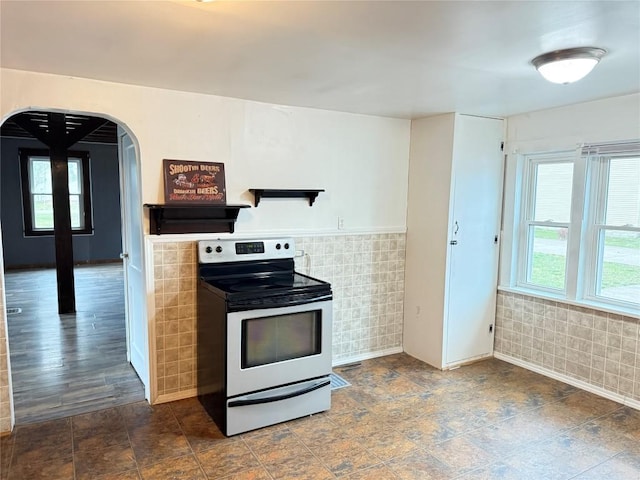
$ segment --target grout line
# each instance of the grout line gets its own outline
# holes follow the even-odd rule
[[[337,478],[336,474],[335,474],[323,460],[314,454],[305,442],[292,430],[290,431],[296,440],[301,443],[304,448],[322,465],[326,468],[329,473],[334,477],[332,478]],[[331,418],[327,414],[325,416],[330,423],[335,424]],[[355,473],[354,471],[350,473]],[[313,415],[308,416],[312,417]],[[296,420],[298,419],[293,419]]]
[[[566,480],[570,480],[578,478],[582,475],[592,470],[593,470],[606,463],[621,455],[622,455],[623,452],[619,452],[597,464],[582,471],[573,476]]]
[[[275,480],[273,476],[269,470],[258,457],[251,447],[247,444],[246,440],[242,434],[240,434],[240,441],[244,443],[245,446],[253,456],[256,460],[261,468],[265,471],[271,480]]]
[[[508,453],[495,462],[492,462],[490,465],[513,457],[527,450],[527,451],[545,444],[550,440],[547,438],[542,438],[529,443]],[[566,434],[572,431],[580,428],[588,423],[597,419],[605,417],[624,408],[624,406],[620,406],[620,407],[596,417],[590,418],[572,427],[561,429],[554,433],[553,436],[557,437],[561,435]],[[600,463],[603,463],[618,455],[623,452],[618,452],[608,459]],[[562,399],[553,402],[549,402],[548,405],[558,403],[562,401]],[[580,392],[578,391],[562,398],[566,398]],[[471,442],[477,446],[473,441]],[[590,468],[596,468],[594,466]],[[584,471],[590,470],[588,469]]]
[[[523,414],[530,413],[536,410],[541,410],[544,406],[561,403],[568,398],[582,391],[578,389],[560,398],[554,399],[532,408],[526,409],[512,416],[503,419],[496,423],[486,425],[457,434],[451,438],[435,444],[438,445],[480,430],[492,426],[497,426],[511,419]],[[479,470],[490,466],[494,464],[517,455],[526,449],[534,448],[548,441],[547,439],[539,439],[522,446],[507,454],[499,459],[495,458],[486,465],[475,468],[471,471]],[[561,435],[577,429],[590,422],[597,419],[602,418],[615,412],[624,409],[623,404],[617,408],[598,416],[588,418],[574,426],[561,429],[556,434]],[[472,444],[484,450],[481,445],[479,445],[471,439],[468,439]],[[469,470],[453,477],[458,478],[469,473]],[[424,414],[417,418],[423,418],[429,414]],[[452,468],[449,464],[437,458],[441,461]],[[410,377],[405,376],[408,380],[413,381]],[[390,370],[396,371],[391,366]],[[395,372],[402,376],[401,372]],[[618,455],[623,452],[619,452],[615,455]]]
[[[15,437],[11,443],[11,451],[9,459],[7,466],[7,478],[9,474],[12,466],[15,452],[15,447],[18,434],[18,429],[14,427],[15,429]],[[12,436],[13,433],[8,434]]]
[[[133,459],[136,466],[136,471],[140,479],[142,479],[142,475],[138,463],[129,432],[127,421],[121,412],[121,406],[117,406],[115,409],[122,422],[124,428],[127,435],[128,443],[130,448],[133,455]]]
[[[204,478],[208,479],[209,477],[204,470],[204,468],[201,463],[184,429],[182,424],[178,418],[173,408],[171,402],[169,405],[169,409],[171,412],[179,427],[182,434],[187,442],[189,449],[199,468]]]

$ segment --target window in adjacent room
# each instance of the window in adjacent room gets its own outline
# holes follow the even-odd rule
[[[48,150],[21,149],[20,153],[22,181],[24,230],[26,236],[53,235],[54,223],[51,164]],[[69,193],[71,224],[74,233],[92,233],[89,158],[88,152],[69,152],[68,161]]]

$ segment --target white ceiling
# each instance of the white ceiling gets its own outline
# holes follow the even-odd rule
[[[220,1],[202,4],[194,1],[0,1],[0,63],[2,67],[211,94],[282,104],[394,117],[415,118],[450,111],[480,115],[503,116],[640,91],[640,1],[297,1]],[[609,52],[588,78],[571,85],[553,85],[543,80],[528,61],[546,51],[579,46],[597,46]]]

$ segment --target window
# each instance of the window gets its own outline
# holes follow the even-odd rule
[[[519,287],[544,292],[570,300],[630,308],[637,308],[640,303],[640,142],[586,146],[581,152],[525,155],[520,203],[516,283]]]
[[[528,158],[528,176],[529,184],[527,202],[523,222],[523,274],[520,283],[554,291],[566,291],[567,245],[568,231],[570,223],[573,173],[573,157],[559,156],[542,156]]]
[[[23,197],[23,212],[25,235],[30,236],[49,235],[53,234],[54,224],[53,191],[51,168],[51,164],[48,150],[21,149],[20,153]],[[76,233],[92,233],[90,188],[89,179],[89,157],[88,152],[69,152],[68,162],[69,194],[71,221],[72,230]]]
[[[591,197],[587,237],[590,262],[586,277],[587,283],[585,297],[600,300],[610,300],[622,302],[640,303],[640,152],[628,154],[621,152],[617,154],[588,154],[591,167]]]

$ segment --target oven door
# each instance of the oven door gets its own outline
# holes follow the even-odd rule
[[[332,302],[328,300],[300,305],[227,313],[227,397],[231,397],[328,375],[331,371],[332,313]]]

